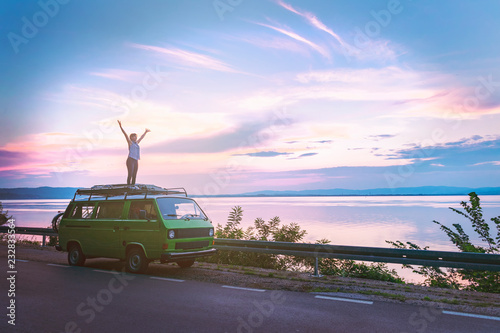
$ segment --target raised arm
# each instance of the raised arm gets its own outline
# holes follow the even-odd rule
[[[123,128],[121,124],[121,121],[119,120],[117,120],[118,124],[119,124],[120,128],[126,139],[129,146],[130,146],[132,142],[131,141],[129,137]]]
[[[137,141],[138,145],[144,137],[145,137],[148,132],[150,132],[150,130],[146,128],[144,133],[142,135]]]

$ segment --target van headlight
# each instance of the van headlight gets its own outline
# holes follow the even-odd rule
[[[209,229],[209,235],[211,238],[214,234],[214,229]]]
[[[175,238],[175,231],[173,230],[169,230],[168,234],[168,238],[172,239]]]

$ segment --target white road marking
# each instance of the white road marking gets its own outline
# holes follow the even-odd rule
[[[242,287],[230,286],[224,285],[221,287],[225,288],[236,289],[249,291],[264,292],[266,291],[264,289],[260,289],[248,288]]]
[[[355,299],[342,298],[326,296],[317,295],[315,298],[331,300],[337,301],[341,301],[357,303],[364,304],[372,305],[373,303],[372,301],[368,301]]]
[[[474,314],[457,312],[451,311],[447,311],[443,310],[442,313],[445,314],[461,316],[478,318],[483,319],[487,319],[500,321],[500,317],[489,316],[483,315]]]
[[[15,260],[15,261],[24,262],[30,262],[28,260],[16,259]]]
[[[183,282],[186,280],[174,279],[170,278],[156,277],[151,277],[151,279],[163,280],[167,281],[176,282]]]
[[[60,267],[67,268],[71,266],[66,265],[54,264],[50,263],[46,265],[48,265],[49,266]]]
[[[112,274],[116,275],[121,273],[115,271],[111,271],[101,270],[95,269],[92,271],[104,273]]]

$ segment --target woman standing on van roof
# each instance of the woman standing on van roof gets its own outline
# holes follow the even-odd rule
[[[140,158],[140,149],[139,144],[145,136],[151,130],[147,129],[145,131],[139,139],[137,139],[137,134],[133,133],[128,136],[121,124],[121,120],[118,120],[118,125],[119,123],[120,128],[126,139],[129,147],[129,154],[126,163],[128,171],[127,184],[135,184],[138,167],[138,161]]]

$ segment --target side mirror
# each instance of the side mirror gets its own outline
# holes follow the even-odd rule
[[[143,220],[147,219],[147,217],[146,210],[140,210],[139,213],[139,219],[145,219]]]

